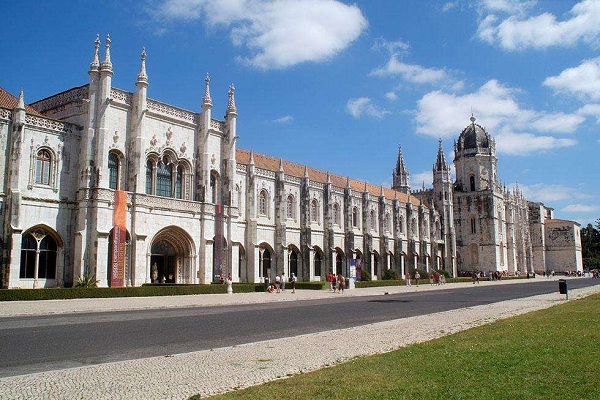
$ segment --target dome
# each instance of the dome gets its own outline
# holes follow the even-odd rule
[[[473,116],[470,118],[472,123],[465,128],[462,132],[459,137],[458,144],[458,150],[478,149],[486,148],[490,148],[490,139],[488,134],[483,127],[475,123],[476,118]]]

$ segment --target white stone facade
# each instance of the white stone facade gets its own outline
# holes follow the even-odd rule
[[[492,191],[485,203],[499,210],[489,218],[477,208],[478,218],[490,234],[474,238],[465,234],[463,218],[474,210],[463,206],[471,203],[450,179],[449,168],[441,156],[434,167],[434,191],[411,194],[407,174],[393,190],[236,148],[237,116],[233,85],[229,89],[225,120],[213,119],[210,80],[207,75],[200,110],[192,112],[149,99],[144,51],[134,93],[111,87],[110,38],[106,40],[103,62],[99,61],[99,39],[96,44],[89,72],[89,83],[25,106],[22,93],[17,105],[4,101],[0,105],[0,143],[7,157],[0,158],[0,190],[2,234],[2,288],[71,286],[83,275],[94,275],[100,286],[109,286],[116,194],[125,192],[126,244],[124,262],[124,285],[135,286],[153,282],[178,283],[211,283],[231,273],[234,282],[259,282],[280,273],[295,274],[303,281],[324,280],[329,272],[351,275],[355,265],[380,280],[387,269],[396,270],[400,276],[417,268],[427,270],[442,268],[455,276],[468,247],[477,242],[484,249],[478,259],[497,270],[531,271],[531,240],[521,239],[521,228],[529,235],[529,223],[512,222],[512,215],[528,211],[518,195],[507,200],[507,191]],[[561,242],[562,255],[551,260],[566,260],[578,248]],[[405,165],[394,170],[394,181]],[[571,236],[578,241],[578,225]],[[502,228],[496,227],[497,218],[503,221]]]

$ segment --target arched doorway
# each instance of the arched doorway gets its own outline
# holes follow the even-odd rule
[[[273,252],[271,248],[265,242],[259,246],[259,257],[260,273],[260,277],[264,278],[267,277],[271,278],[271,272],[272,258]]]
[[[339,274],[344,274],[344,254],[341,249],[337,248],[336,249],[335,266],[335,270],[332,272],[336,275]]]
[[[195,253],[192,239],[184,230],[178,227],[172,226],[163,229],[156,234],[151,244],[150,256],[151,270],[151,278],[153,283],[192,283],[194,275],[192,270],[193,266],[192,261],[195,257]]]
[[[382,277],[380,269],[380,259],[379,255],[377,251],[373,251],[373,274],[374,278],[375,276],[379,279],[383,278]]]
[[[299,265],[300,253],[296,246],[290,245],[288,249],[289,259],[289,271],[290,277],[292,273],[293,274],[298,277],[298,269]]]
[[[313,271],[313,276],[322,276],[323,272],[322,270],[323,262],[323,253],[321,249],[317,246],[314,246],[313,250],[314,250]]]

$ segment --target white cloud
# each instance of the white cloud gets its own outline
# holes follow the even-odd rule
[[[211,27],[223,27],[230,31],[230,37],[233,43],[248,50],[250,55],[239,56],[238,60],[263,70],[280,69],[306,62],[318,62],[328,59],[348,47],[368,27],[368,22],[356,5],[347,5],[337,0],[275,0],[271,1],[261,0],[168,0],[153,10],[157,19],[166,19],[172,21],[182,21],[201,20]]]
[[[347,102],[346,108],[349,113],[356,118],[359,118],[363,115],[365,115],[377,118],[382,118],[386,115],[391,113],[390,112],[377,106],[373,104],[371,99],[367,97],[359,97],[361,98],[351,99]]]
[[[571,204],[566,207],[561,210],[561,211],[570,212],[579,212],[583,213],[594,212],[600,210],[600,206],[594,205],[575,204]]]
[[[594,59],[584,60],[579,66],[563,70],[558,76],[549,77],[544,80],[543,85],[550,87],[557,93],[565,93],[577,96],[583,99],[591,99],[596,100],[600,99],[600,57]]]
[[[410,180],[412,190],[416,190],[421,189],[425,184],[425,188],[429,188],[433,187],[433,174],[431,170],[427,170],[422,172],[413,174],[411,173],[409,178]]]
[[[438,137],[451,137],[462,131],[468,123],[468,113],[471,109],[477,118],[477,122],[485,126],[487,131],[496,138],[498,151],[513,154],[523,154],[560,147],[573,146],[576,142],[572,139],[563,139],[545,135],[539,136],[527,131],[535,131],[541,133],[573,133],[584,120],[581,115],[573,114],[539,112],[521,107],[516,97],[520,90],[504,86],[495,80],[490,80],[474,92],[461,95],[453,94],[438,90],[426,94],[418,101],[416,115],[417,133]]]
[[[286,115],[281,117],[270,121],[270,123],[277,124],[291,124],[294,120],[294,118],[293,117],[289,115]]]
[[[532,201],[538,201],[544,203],[549,203],[573,199],[586,199],[590,197],[584,194],[579,190],[574,188],[562,185],[538,183],[539,184],[527,185],[516,184],[512,185],[513,189],[516,185],[526,198]]]
[[[510,0],[487,0],[480,3],[480,9],[483,15],[479,23],[477,35],[481,40],[493,45],[497,44],[509,51],[530,49],[528,48],[541,49],[556,46],[571,46],[581,41],[597,47],[600,42],[600,2],[596,0],[584,0],[575,5],[569,12],[568,18],[558,22],[556,15],[548,13],[526,17],[535,2],[522,2]],[[497,13],[507,13],[511,15],[503,19],[498,17]]]
[[[375,69],[370,72],[369,76],[387,77],[390,76],[399,76],[405,81],[418,84],[427,84],[451,86],[458,83],[461,88],[462,83],[453,78],[449,72],[444,69],[425,67],[420,65],[407,63],[400,60],[400,56],[408,52],[410,46],[405,42],[400,40],[393,42],[389,42],[381,39],[376,42],[374,48],[379,49],[384,48],[390,53],[390,57],[386,64]]]
[[[385,97],[390,101],[396,101],[398,98],[397,94],[393,91],[392,91],[385,93]]]
[[[449,2],[445,3],[442,7],[442,10],[443,12],[447,12],[452,9],[456,7],[457,7],[458,3],[456,1],[454,2]]]

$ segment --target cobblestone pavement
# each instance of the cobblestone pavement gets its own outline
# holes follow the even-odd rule
[[[195,352],[38,373],[0,379],[0,399],[184,399],[196,394],[207,396],[254,385],[322,368],[360,356],[390,351],[414,343],[426,341],[500,319],[552,306],[566,301],[564,297],[556,293],[427,315],[382,322],[358,327]],[[394,287],[359,289],[341,294],[326,292],[300,291],[296,293],[274,294],[256,293],[225,295],[180,296],[169,299],[168,304],[164,304],[165,298],[160,298],[162,307],[189,307],[305,299],[330,298],[334,296],[354,296],[440,289],[427,284],[419,287]],[[0,304],[1,316],[101,311],[124,309],[157,308],[154,298],[140,299],[107,299],[88,301],[79,300],[35,302],[35,310],[31,304]],[[600,285],[570,291],[568,299],[573,300],[600,292]],[[353,337],[352,343],[361,343],[361,348],[350,346],[339,337]],[[447,284],[442,289],[462,288],[466,284]],[[513,284],[515,281],[503,281],[498,284]],[[482,285],[499,283],[483,282]]]

